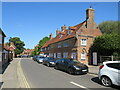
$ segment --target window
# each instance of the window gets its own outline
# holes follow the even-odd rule
[[[62,38],[62,35],[61,32],[59,38]]]
[[[61,44],[58,44],[58,48],[61,48],[62,47]]]
[[[72,34],[71,33],[71,30],[68,30],[68,35]]]
[[[51,53],[48,54],[50,55],[48,56],[53,57],[53,54]]]
[[[108,67],[120,70],[120,63],[110,63],[106,65],[108,66]]]
[[[46,48],[45,49],[46,51]]]
[[[56,53],[54,53],[54,58],[56,58]]]
[[[68,52],[64,52],[63,54],[63,58],[68,58]]]
[[[87,44],[87,40],[85,39],[81,39],[81,45],[86,46]]]
[[[81,60],[85,60],[86,58],[86,53],[81,53]]]
[[[52,44],[50,47],[51,48],[53,48]]]
[[[71,58],[76,59],[76,53],[74,51],[71,56]]]
[[[49,51],[49,46],[48,49]]]
[[[68,42],[65,42],[64,45],[64,47],[68,47],[69,46]]]
[[[57,58],[61,58],[61,53],[57,53]]]

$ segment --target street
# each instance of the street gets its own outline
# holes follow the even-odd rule
[[[89,74],[83,75],[70,75],[67,73],[62,71],[56,70],[52,67],[48,67],[41,64],[39,64],[31,59],[27,58],[22,58],[21,61],[21,66],[27,81],[29,84],[31,89],[32,88],[80,88],[89,89],[87,90],[92,89],[105,88],[112,89],[116,89],[119,87],[114,87],[110,88],[102,86],[99,81],[97,76]]]

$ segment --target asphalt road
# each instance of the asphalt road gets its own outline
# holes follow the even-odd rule
[[[23,70],[25,76],[31,88],[82,88],[88,90],[97,89],[101,89],[101,88],[105,89],[109,89],[113,90],[114,89],[118,89],[118,87],[114,86],[111,88],[105,87],[101,85],[99,81],[97,76],[89,74],[81,75],[70,75],[67,73],[62,71],[56,70],[52,67],[48,67],[41,64],[39,64],[31,59],[27,58],[29,59],[22,58],[21,61],[21,66]]]

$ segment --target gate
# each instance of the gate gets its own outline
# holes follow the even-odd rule
[[[100,62],[98,63],[103,63],[105,61],[120,61],[120,57],[112,56],[100,56]]]

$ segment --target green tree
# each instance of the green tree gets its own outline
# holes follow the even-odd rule
[[[13,37],[12,39],[11,37],[9,41],[14,43],[14,44],[16,47],[15,51],[15,55],[21,54],[24,50],[24,47],[25,45],[23,41],[21,41],[19,37]]]
[[[120,33],[120,22],[118,21],[105,21],[103,22],[98,25],[102,33],[108,34],[113,33]]]
[[[98,52],[102,55],[112,55],[117,52],[118,53],[120,54],[120,35],[116,33],[113,33],[109,34],[104,34],[101,36],[95,38],[92,48],[92,50]]]
[[[41,47],[49,40],[50,40],[50,38],[46,36],[47,37],[45,37],[39,41],[38,46],[34,48],[34,51],[32,52],[32,56],[37,55],[39,55],[41,51]]]

